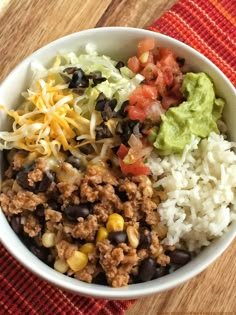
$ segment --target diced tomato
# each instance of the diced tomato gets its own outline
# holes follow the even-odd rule
[[[162,100],[162,105],[165,110],[166,110],[170,109],[168,108],[172,106],[177,106],[179,104],[179,100],[175,97],[168,96],[164,96]]]
[[[156,65],[152,63],[148,63],[142,71],[143,72],[141,72],[143,76],[144,76],[147,81],[154,80],[156,79],[158,73],[157,68],[157,66]],[[148,84],[151,82],[147,82]]]
[[[118,157],[123,160],[126,155],[128,154],[129,148],[127,147],[123,144],[121,144],[117,152]]]
[[[150,175],[150,169],[146,166],[144,164],[141,160],[139,160],[132,164],[127,164],[120,160],[120,167],[123,174],[140,175]]]
[[[142,86],[139,86],[130,94],[129,99],[130,105],[136,106],[141,108],[145,108],[149,105],[150,101],[150,100],[143,95],[143,90]]]
[[[169,87],[173,85],[174,77],[172,68],[168,67],[164,67],[163,70],[163,75],[166,85]]]
[[[165,93],[166,89],[166,85],[163,73],[161,69],[160,63],[159,65],[158,63],[157,68],[158,74],[155,83],[157,87],[158,93],[163,96]]]
[[[139,59],[135,56],[134,56],[128,59],[128,68],[135,73],[138,73],[140,70],[140,63]]]
[[[146,119],[146,115],[144,110],[142,108],[135,106],[127,106],[126,108],[128,112],[128,115],[131,120],[138,120],[142,122]]]
[[[151,38],[146,38],[142,40],[138,43],[138,47],[137,54],[139,56],[143,54],[145,52],[153,50],[155,46],[155,41],[153,37],[149,37]]]
[[[149,99],[156,100],[158,95],[157,96],[157,91],[156,87],[151,86],[144,84],[142,86],[142,92],[144,97]]]
[[[160,48],[159,53],[160,58],[160,62],[162,65],[166,65],[170,67],[176,67],[178,65],[175,59],[175,57],[173,53],[170,49],[166,48]]]

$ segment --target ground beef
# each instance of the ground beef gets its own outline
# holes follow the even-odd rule
[[[125,286],[136,281],[139,275],[139,267],[143,260],[149,257],[156,260],[157,266],[165,266],[169,264],[170,257],[164,253],[169,249],[162,246],[159,241],[163,236],[165,227],[160,228],[160,219],[157,212],[157,206],[166,196],[166,192],[153,190],[152,184],[148,176],[144,175],[124,177],[117,169],[112,167],[108,168],[103,164],[94,165],[89,163],[86,170],[81,171],[68,162],[60,162],[52,171],[46,159],[41,158],[37,159],[34,155],[20,151],[9,157],[10,165],[7,172],[8,179],[3,182],[0,198],[0,203],[4,212],[11,221],[15,216],[20,217],[23,230],[21,236],[32,237],[42,247],[42,241],[41,236],[46,232],[55,233],[55,246],[49,249],[53,261],[59,259],[66,260],[71,257],[74,251],[82,251],[82,246],[88,243],[93,243],[92,251],[86,253],[88,262],[84,269],[77,272],[68,267],[67,275],[72,276],[79,280],[92,283],[100,274],[104,275],[109,285],[113,287]],[[50,172],[51,177],[46,191],[38,193],[27,190],[27,186],[23,189],[13,177],[23,168],[27,174],[28,184],[33,187],[35,183],[39,183],[44,180],[44,176]],[[122,215],[124,222],[123,231],[119,231],[112,234],[107,225],[109,216],[116,212],[116,218]],[[98,232],[101,227],[108,233],[102,241],[97,241]],[[139,245],[141,237],[145,238],[150,233],[149,243]],[[132,244],[129,226],[133,227],[136,233]],[[114,227],[118,219],[113,219]],[[27,156],[27,160],[23,159]]]
[[[148,176],[144,175],[133,176],[132,179],[133,181],[138,184],[138,189],[141,193],[144,199],[145,198],[151,198],[153,194],[153,190],[152,183]]]
[[[127,195],[129,200],[131,200],[135,198],[137,190],[137,185],[129,179],[127,178],[124,179],[120,181],[122,183],[119,186],[119,191],[122,191],[126,193]]]
[[[76,279],[90,283],[91,283],[93,279],[97,274],[97,266],[94,264],[89,263],[85,268],[80,271],[75,273],[75,277]]]
[[[62,213],[61,213],[58,211],[57,211],[50,209],[46,209],[45,212],[45,219],[48,220],[52,221],[53,222],[60,222],[62,219]]]
[[[78,221],[80,221],[76,224],[71,233],[74,238],[85,239],[83,240],[89,241],[93,241],[94,239],[99,226],[97,222],[97,219],[95,215],[89,215],[87,219],[79,218]]]
[[[96,203],[93,207],[93,212],[96,216],[99,223],[105,223],[107,220],[109,215],[113,213],[114,207],[112,203],[108,200],[100,203]]]
[[[142,203],[141,206],[142,211],[145,213],[146,217],[146,222],[150,225],[156,225],[159,221],[159,217],[157,211],[157,206],[151,199],[147,198],[145,198]]]
[[[169,256],[165,255],[164,253],[164,249],[162,245],[160,244],[157,233],[153,231],[151,232],[152,242],[150,249],[152,256],[156,258],[156,262],[160,265],[165,266],[168,264],[169,264],[170,260]]]
[[[17,152],[11,156],[10,161],[11,165],[9,166],[13,168],[12,169],[16,171],[16,170],[20,170],[24,165],[26,160],[26,155],[27,155],[25,151],[19,151]]]
[[[38,182],[42,180],[43,176],[43,171],[40,171],[42,170],[35,168],[37,169],[35,169],[31,172],[28,173],[28,182],[30,186],[33,186],[34,182]]]
[[[124,286],[128,285],[130,277],[130,273],[132,269],[138,262],[138,258],[136,250],[122,243],[117,246],[119,247],[115,247],[107,240],[103,240],[105,241],[99,243],[98,247],[100,254],[100,263],[105,271],[107,276],[108,282],[111,286],[116,287]]]
[[[72,244],[64,240],[62,240],[56,244],[56,248],[57,254],[60,259],[64,259],[65,260],[72,256],[73,252],[79,248],[74,244]]]
[[[92,165],[87,168],[87,171],[81,185],[80,192],[82,199],[90,202],[94,202],[100,198],[100,194],[102,197],[104,193],[104,191],[102,187],[105,183],[111,185],[107,187],[109,187],[118,185],[118,182],[113,173],[101,166],[96,165]]]
[[[72,193],[77,190],[78,190],[78,186],[76,185],[64,182],[61,182],[57,184],[57,187],[61,194],[62,199],[65,200],[70,197],[71,197]]]
[[[24,232],[30,236],[30,237],[34,237],[38,235],[41,230],[41,226],[36,218],[31,214],[30,214],[25,217],[25,218],[23,226]]]
[[[0,201],[4,212],[9,215],[21,213],[25,210],[32,211],[36,209],[37,205],[42,204],[45,200],[44,196],[41,194],[35,194],[31,192],[27,191],[20,191],[16,193],[10,190],[8,190],[4,195],[4,193],[0,195]]]

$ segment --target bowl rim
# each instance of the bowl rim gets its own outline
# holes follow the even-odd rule
[[[192,268],[194,260],[174,273],[181,276],[173,278],[171,275],[144,283],[129,285],[128,287],[116,288],[107,287],[104,291],[104,286],[85,283],[60,274],[35,257],[19,239],[15,233],[11,228],[2,210],[0,208],[0,221],[5,221],[0,230],[0,239],[2,243],[11,254],[23,265],[29,270],[38,276],[51,283],[62,288],[75,293],[91,297],[110,299],[127,299],[136,298],[161,292],[168,290],[181,284],[194,277],[206,268],[224,252],[236,235],[236,229],[233,228],[224,235],[224,240],[218,248],[211,251],[211,255],[205,255],[205,260]],[[144,37],[150,36],[157,38],[159,37],[168,40],[177,45],[194,54],[204,62],[208,63],[223,79],[228,86],[236,96],[236,93],[233,85],[223,72],[213,63],[209,59],[193,48],[182,42],[172,37],[149,30],[129,27],[102,27],[100,28],[87,29],[64,36],[53,41],[43,46],[35,51],[20,62],[7,76],[2,82],[0,86],[0,91],[5,84],[12,79],[22,66],[46,51],[49,47],[62,43],[66,40],[76,38],[81,35],[103,33],[107,31],[112,32],[123,32],[138,33]],[[26,260],[24,255],[20,254],[22,250],[26,253],[30,260]],[[10,232],[10,242],[6,235],[9,236]],[[159,280],[164,278],[168,280],[166,281]],[[71,279],[71,281],[64,281],[67,279]],[[172,281],[168,281],[169,277]],[[235,225],[235,221],[232,225]]]

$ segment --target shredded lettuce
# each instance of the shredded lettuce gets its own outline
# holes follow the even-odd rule
[[[63,53],[57,56],[52,66],[48,69],[37,61],[32,62],[31,67],[31,83],[29,89],[21,94],[25,98],[25,102],[19,105],[16,111],[10,110],[9,112],[4,106],[0,106],[0,108],[13,118],[13,130],[10,132],[0,132],[0,149],[9,149],[14,148],[23,149],[29,151],[35,151],[41,154],[49,156],[52,155],[56,157],[61,149],[70,150],[74,155],[78,156],[80,151],[77,148],[77,144],[74,139],[81,137],[96,147],[95,134],[95,126],[101,122],[100,114],[95,111],[95,107],[97,98],[101,92],[108,98],[117,100],[117,104],[115,110],[119,110],[123,102],[127,100],[130,94],[144,79],[143,75],[133,73],[128,67],[116,68],[117,61],[112,60],[110,57],[103,55],[97,55],[96,48],[92,43],[85,46],[85,53],[76,55],[74,52]],[[99,71],[106,80],[94,86],[92,80],[87,88],[84,89],[82,95],[78,95],[73,90],[68,88],[68,82],[64,81],[63,76],[67,76],[71,78],[73,74],[67,74],[64,70],[69,67],[74,67],[81,68],[86,75]],[[105,154],[107,150],[107,145],[102,145],[101,155]]]

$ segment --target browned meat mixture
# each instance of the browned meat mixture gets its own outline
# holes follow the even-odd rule
[[[169,252],[176,249],[163,247],[160,242],[166,233],[165,227],[161,226],[157,210],[157,205],[164,197],[164,192],[154,192],[150,178],[144,175],[124,177],[117,169],[113,170],[105,164],[96,165],[90,164],[82,170],[75,167],[75,163],[70,163],[65,160],[54,167],[46,160],[39,158],[31,161],[23,151],[17,151],[9,157],[9,167],[6,172],[6,179],[3,183],[0,198],[1,206],[14,230],[34,254],[61,273],[72,275],[79,280],[119,287],[134,283],[146,281],[162,276],[168,273],[170,261]]]

